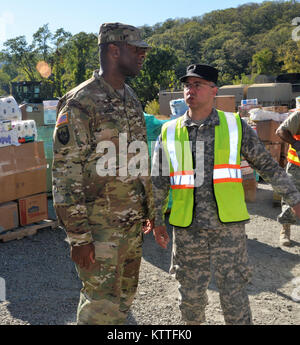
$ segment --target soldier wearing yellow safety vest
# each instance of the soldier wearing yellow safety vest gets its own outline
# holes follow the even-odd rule
[[[189,325],[203,323],[205,319],[205,309],[207,302],[207,290],[213,268],[226,324],[252,324],[252,319],[246,287],[251,277],[251,268],[249,264],[246,245],[245,225],[249,220],[242,184],[240,161],[241,154],[245,157],[251,166],[255,168],[300,216],[300,194],[286,173],[272,158],[253,130],[237,114],[221,111],[214,108],[214,99],[217,93],[217,85],[218,71],[214,67],[201,64],[195,64],[187,67],[187,74],[180,79],[183,84],[185,101],[188,106],[187,112],[177,119],[165,123],[154,150],[152,165],[152,179],[156,213],[154,235],[158,244],[164,248],[168,245],[169,237],[165,224],[164,214],[170,187],[173,201],[169,222],[173,227],[173,246],[171,271],[179,282],[179,304],[183,322]]]
[[[300,192],[300,158],[299,160],[300,152],[300,112],[296,111],[289,116],[280,126],[277,130],[276,133],[281,139],[290,145],[288,150],[286,172],[292,179],[295,185]],[[291,244],[290,236],[291,234],[290,228],[292,224],[296,224],[297,220],[291,209],[289,205],[283,200],[282,203],[282,212],[278,217],[278,221],[282,224],[282,228],[280,234],[280,244],[284,246],[290,246]]]

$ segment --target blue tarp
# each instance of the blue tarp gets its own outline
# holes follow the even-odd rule
[[[161,120],[157,119],[154,115],[152,115],[144,113],[145,120],[146,124],[147,137],[148,143],[148,147],[150,159],[152,158],[151,155],[151,146],[153,150],[154,148],[154,144],[151,145],[151,142],[155,142],[160,134],[162,125],[171,120]],[[170,189],[168,207],[166,208],[170,209],[172,205],[172,198],[171,191]]]
[[[168,120],[160,120],[154,117],[156,116],[144,113],[144,115],[146,123],[147,136],[148,142],[148,146],[150,158],[151,158],[151,142],[155,142],[157,138],[160,134],[162,125],[166,122],[170,121]]]

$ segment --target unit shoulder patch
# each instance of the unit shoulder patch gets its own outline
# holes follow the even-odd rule
[[[69,142],[70,138],[70,134],[69,131],[68,126],[62,126],[64,127],[59,127],[57,130],[57,136],[58,140],[61,144],[65,145]]]

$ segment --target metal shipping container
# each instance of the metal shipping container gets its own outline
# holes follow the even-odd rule
[[[264,84],[253,84],[248,87],[247,94],[247,99],[253,99],[257,98],[260,105],[264,106],[285,105],[290,108],[292,104],[292,85],[289,83],[268,83]]]

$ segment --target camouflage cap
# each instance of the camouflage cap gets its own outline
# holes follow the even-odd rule
[[[151,48],[146,42],[142,40],[140,34],[140,30],[133,26],[125,24],[119,23],[105,23],[100,26],[100,29],[98,39],[98,44],[112,42],[126,42],[131,45],[144,48]]]

